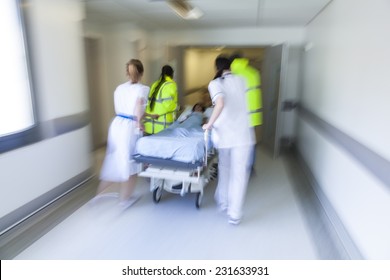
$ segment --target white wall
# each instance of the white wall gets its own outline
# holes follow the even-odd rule
[[[281,44],[285,44],[294,50],[298,48],[303,44],[305,37],[305,28],[290,27],[292,28],[240,28],[218,29],[182,31],[161,31],[153,33],[154,43],[158,48],[163,50],[172,45],[177,46],[248,46],[263,47]],[[294,72],[298,66],[300,57],[294,51],[289,59],[287,72],[286,91],[283,98],[288,99],[295,99],[298,94],[298,88],[296,72]],[[281,136],[295,137],[295,115],[293,111],[288,113],[282,113],[281,118]],[[216,73],[212,62],[207,64],[210,69],[205,71],[200,64],[198,71],[208,75],[208,73]],[[164,52],[159,52],[162,56],[158,59],[164,60]],[[205,77],[198,74],[196,76],[202,79]]]
[[[390,131],[389,127],[390,113],[388,106],[390,102],[390,32],[389,1],[383,0],[362,1],[348,0],[334,0],[307,28],[307,42],[310,49],[304,53],[305,65],[302,100],[302,105],[333,126],[337,128],[384,158],[390,161]],[[390,222],[390,193],[389,188],[340,147],[335,145],[304,120],[299,120],[299,147],[302,154],[316,178],[321,189],[339,217],[364,258],[371,259],[390,259]]]
[[[87,110],[86,82],[81,23],[83,15],[83,9],[77,1],[66,1],[32,0],[26,7],[29,14],[29,30],[31,30],[31,56],[33,60],[33,72],[35,79],[35,87],[39,117],[39,122],[45,122],[61,117],[78,114]],[[21,206],[87,170],[91,167],[90,154],[90,135],[89,126],[74,131],[5,153],[0,154],[0,183],[1,189],[0,218]]]
[[[215,62],[215,58],[221,53],[217,51],[214,53],[210,51],[204,52],[197,50],[188,50],[185,52],[185,56],[184,60],[186,63],[184,70],[184,75],[186,84],[185,90],[188,90],[200,87],[201,86],[207,86],[210,81],[215,75],[215,68],[214,64]]]
[[[290,46],[288,52],[288,61],[286,82],[286,86],[283,98],[281,99],[290,101],[295,102],[299,101],[300,96],[302,89],[301,81],[302,79],[302,49],[303,49],[301,45],[294,46]],[[280,116],[281,120],[281,137],[291,138],[292,142],[296,137],[296,123],[297,121],[296,110],[290,110],[288,111],[282,111]]]
[[[148,33],[131,24],[126,24],[108,25],[104,26],[86,21],[83,25],[84,29],[84,37],[93,38],[99,38],[103,44],[101,57],[102,56],[104,70],[102,71],[103,75],[97,83],[100,83],[102,88],[101,95],[102,104],[106,104],[102,111],[103,116],[102,131],[107,134],[109,125],[114,115],[113,92],[118,85],[127,81],[126,70],[125,64],[132,58],[140,59],[144,66],[145,70],[142,83],[149,85],[153,79],[158,77],[151,77],[152,70],[150,66],[153,62],[153,58],[150,54],[150,47],[148,41]]]
[[[99,110],[101,125],[99,129],[99,134],[102,135],[103,142],[107,141],[106,140],[108,127],[114,113],[113,104],[112,88],[108,84],[109,69],[108,67],[110,60],[111,56],[106,53],[108,53],[107,48],[110,43],[107,37],[103,31],[106,29],[106,26],[95,23],[94,24],[90,24],[83,22],[84,36],[86,38],[96,39],[96,43],[100,45],[96,48],[101,52],[96,55],[99,56],[99,64],[101,68],[100,70],[95,72],[100,74],[100,76],[96,77],[95,86],[99,87],[99,91],[92,94],[96,98],[100,100],[95,103],[101,104],[105,104]]]
[[[208,45],[213,46],[217,45],[246,46],[265,46],[286,43],[294,45],[298,45],[301,44],[305,36],[305,28],[230,28],[228,29],[216,29],[181,31],[159,31],[154,33],[155,43],[163,47],[169,45]]]
[[[35,63],[34,68],[39,101],[39,108],[40,118],[42,121],[72,114],[86,110],[87,106],[87,99],[85,93],[85,75],[84,58],[81,23],[83,16],[83,8],[75,1],[61,1],[55,2],[47,0],[36,0],[31,2],[27,9],[31,18],[32,24],[28,27],[31,31],[32,47],[32,56]]]
[[[116,25],[103,27],[91,22],[84,21],[84,28],[85,36],[98,36],[104,38],[106,46],[105,60],[107,61],[107,71],[108,83],[107,94],[109,94],[111,99],[107,101],[107,106],[113,109],[111,94],[117,84],[123,76],[122,69],[122,63],[131,53],[127,42],[139,41],[141,46],[141,59],[145,67],[144,83],[149,84],[154,80],[158,78],[161,72],[161,67],[166,63],[175,63],[175,61],[170,61],[169,52],[171,47],[180,46],[214,46],[218,45],[241,46],[267,46],[284,43],[294,47],[300,46],[304,42],[305,34],[305,28],[255,28],[215,29],[183,31],[164,31],[148,32],[134,25]],[[282,135],[288,135],[292,134],[294,121],[288,116],[283,119],[287,119],[286,123],[283,127],[284,131]],[[288,90],[287,94],[291,94],[294,98],[297,94],[297,85],[295,80],[292,78],[287,81],[292,84],[287,86]],[[202,79],[209,73],[215,73],[212,65],[210,69],[205,70],[200,64],[196,76]],[[106,130],[113,114],[113,110],[105,116],[104,126]],[[293,61],[300,58],[296,56],[291,59]],[[127,55],[117,55],[122,53]]]

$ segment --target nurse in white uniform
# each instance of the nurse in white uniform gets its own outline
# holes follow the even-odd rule
[[[113,120],[109,128],[106,155],[102,165],[100,176],[101,184],[98,186],[97,195],[93,200],[97,200],[99,197],[103,197],[108,194],[104,192],[112,183],[120,183],[120,193],[115,195],[119,197],[119,203],[122,208],[127,208],[136,202],[140,197],[133,194],[136,183],[137,174],[139,171],[139,165],[135,161],[131,159],[139,133],[142,125],[141,120],[144,114],[149,91],[149,87],[140,83],[144,70],[142,63],[136,59],[131,59],[126,65],[126,70],[129,81],[122,84],[117,87],[114,93],[114,103],[116,115]]]
[[[230,69],[230,59],[223,57],[218,57],[215,62],[217,73],[216,77],[210,82],[208,87],[211,99],[214,105],[214,109],[208,123],[202,127],[206,130],[212,129],[212,137],[214,144],[218,150],[218,183],[215,195],[215,199],[221,211],[227,211],[230,224],[239,224],[243,215],[242,210],[249,178],[250,170],[250,157],[255,144],[255,135],[252,127],[250,127],[245,94],[246,90],[245,81],[241,77],[231,74]]]

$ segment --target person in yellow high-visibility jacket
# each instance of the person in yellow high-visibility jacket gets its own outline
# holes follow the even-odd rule
[[[148,103],[145,112],[146,112],[144,120],[144,132],[147,134],[153,134],[157,133],[161,131],[170,125],[175,121],[176,117],[176,113],[178,105],[178,98],[177,87],[176,83],[173,79],[174,70],[171,66],[167,65],[162,67],[162,71],[159,79],[151,85],[151,89],[149,94]]]
[[[232,62],[231,65],[231,73],[239,75],[245,78],[246,82],[247,90],[246,94],[247,106],[250,122],[250,126],[258,126],[263,123],[262,108],[262,94],[260,86],[261,86],[261,77],[259,71],[250,65],[248,59],[243,57],[238,53],[234,53],[230,58]]]
[[[259,126],[263,124],[262,106],[262,102],[261,79],[260,72],[249,64],[249,60],[247,58],[243,58],[239,52],[235,52],[230,58],[231,62],[230,68],[232,73],[241,76],[245,79],[247,88],[246,95],[247,110],[249,115],[249,126],[254,127]],[[255,148],[252,153],[251,164],[251,175],[255,174],[255,170],[254,167],[256,159],[256,153]]]

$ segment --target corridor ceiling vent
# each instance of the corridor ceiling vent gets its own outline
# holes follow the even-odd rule
[[[203,16],[204,13],[198,8],[191,5],[185,0],[167,0],[167,3],[174,12],[178,15],[184,19],[189,20],[193,20],[198,19]]]

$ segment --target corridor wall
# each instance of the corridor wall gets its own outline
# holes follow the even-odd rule
[[[31,0],[28,5],[24,5],[28,30],[28,46],[31,58],[31,70],[35,94],[35,103],[39,133],[37,141],[28,145],[1,153],[0,158],[0,195],[1,199],[0,208],[0,231],[4,230],[30,215],[91,176],[90,130],[89,125],[86,86],[84,51],[82,43],[82,27],[81,22],[84,16],[83,6],[77,0],[67,1]]]
[[[390,129],[388,129],[390,118],[388,107],[390,100],[390,81],[388,75],[390,71],[390,35],[389,31],[390,21],[388,15],[390,8],[388,1],[378,0],[369,1],[333,0],[307,27],[306,48],[304,54],[303,90],[300,100],[298,127],[298,141],[299,151],[316,181],[316,191],[329,216],[335,225],[347,251],[352,259],[390,259],[390,224],[388,220],[390,213]]]

